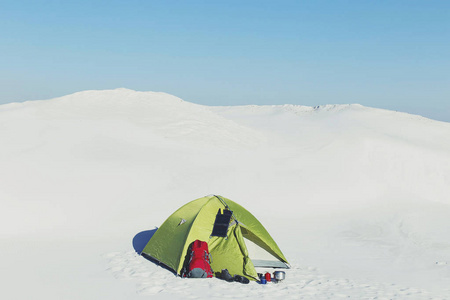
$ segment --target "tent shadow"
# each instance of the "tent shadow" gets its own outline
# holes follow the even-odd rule
[[[135,250],[137,254],[141,255],[143,257],[147,260],[169,271],[175,275],[177,276],[176,272],[172,269],[163,264],[155,259],[142,252],[147,244],[153,236],[157,230],[159,228],[155,228],[155,229],[143,231],[135,235],[132,241],[134,250]]]
[[[155,229],[143,231],[135,235],[132,241],[133,247],[136,252],[140,255],[141,255],[143,250],[149,241],[153,236],[157,230],[159,228],[155,228]]]

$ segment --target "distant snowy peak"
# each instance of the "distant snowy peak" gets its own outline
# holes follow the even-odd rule
[[[364,109],[365,107],[359,104],[328,104],[324,105],[314,106],[313,109],[315,111],[339,111],[349,109],[357,110]]]
[[[315,106],[308,106],[289,104],[285,104],[283,105],[254,105],[232,106],[221,106],[213,107],[212,110],[223,111],[229,111],[242,112],[261,114],[273,114],[286,112],[300,115],[312,113],[317,112],[336,112],[350,110],[359,111],[363,110],[370,109],[359,104],[331,104]]]
[[[389,136],[422,144],[442,146],[439,141],[447,139],[450,128],[450,123],[440,122],[405,113],[367,107],[357,104],[348,104],[322,105],[314,107],[288,104],[282,105],[208,106],[191,103],[169,94],[158,92],[140,92],[123,88],[111,90],[94,90],[84,91],[53,99],[0,105],[0,123],[9,122],[29,125],[34,128],[39,128],[48,123],[62,127],[67,123],[92,122],[97,126],[112,122],[117,126],[133,126],[167,139],[205,145],[204,144],[236,147],[260,145],[266,143],[267,132],[290,132],[298,139],[306,127],[317,134],[322,130],[326,135],[341,132],[348,134],[357,131],[365,130],[364,137],[373,133],[384,136]]]
[[[145,101],[173,103],[179,103],[184,102],[181,98],[162,92],[141,92],[119,87],[118,89],[106,90],[90,90],[82,91],[59,97],[43,100],[38,100],[26,101],[22,103],[12,103],[0,105],[0,110],[14,109],[17,108],[38,105],[43,105],[42,103],[49,105],[69,103],[80,105],[85,104],[99,104],[103,103],[118,104],[127,104]]]
[[[392,118],[397,119],[412,120],[412,119],[428,123],[432,122],[441,123],[450,127],[450,124],[426,118],[422,116],[402,112],[364,106],[360,104],[330,104],[314,106],[309,106],[289,104],[282,105],[253,105],[231,106],[221,106],[211,107],[212,110],[225,115],[227,114],[248,115],[274,115],[287,113],[302,116],[306,116],[321,115],[325,117],[328,116],[333,116],[339,113],[346,113],[357,118],[370,116],[374,118]]]
[[[82,91],[60,97],[44,100],[27,101],[22,103],[13,103],[0,105],[0,111],[13,110],[23,108],[45,107],[56,108],[63,108],[70,104],[70,109],[86,107],[92,109],[102,107],[110,111],[114,108],[127,110],[128,108],[139,109],[154,109],[158,107],[168,109],[191,109],[223,113],[251,114],[262,115],[266,114],[270,115],[284,113],[290,113],[298,115],[323,114],[343,112],[364,112],[375,113],[379,115],[394,115],[407,118],[426,119],[426,118],[416,115],[383,109],[367,107],[357,104],[330,104],[314,106],[309,106],[289,104],[277,105],[253,105],[231,106],[209,106],[201,105],[185,101],[180,98],[170,94],[162,92],[142,91],[137,91],[125,88],[119,88],[108,90],[90,90]]]
[[[330,104],[314,106],[314,107],[298,105],[288,104],[283,105],[279,106],[278,105],[279,109],[297,114],[311,113],[316,112],[330,112],[353,111],[361,111],[369,108],[363,106],[359,104]],[[278,106],[273,106],[276,107]]]
[[[63,130],[70,124],[78,124],[82,121],[86,124],[91,124],[91,132],[110,123],[112,128],[135,128],[128,130],[126,135],[143,130],[143,136],[154,134],[167,140],[198,145],[215,145],[223,147],[229,147],[252,146],[260,144],[264,139],[262,135],[256,131],[242,126],[211,111],[205,106],[187,102],[173,95],[157,92],[140,92],[122,88],[111,90],[94,90],[84,91],[53,99],[9,104],[0,106],[0,119],[9,120],[13,123],[22,123],[34,128],[38,128],[49,126],[57,127]],[[107,130],[109,135],[117,135],[112,130]],[[97,133],[101,136],[105,133]],[[47,130],[42,128],[41,132]]]
[[[124,105],[149,103],[174,104],[185,102],[183,100],[175,96],[161,92],[142,92],[124,88],[117,88],[119,89],[105,90],[91,90],[76,92],[76,93],[48,100],[48,101],[59,102],[75,102],[78,104],[86,103],[84,104],[120,104]]]
[[[169,99],[174,100],[178,102],[182,102],[183,100],[177,97],[163,92],[143,91],[137,91],[125,88],[116,88],[118,89],[104,90],[90,90],[82,91],[56,98],[53,98],[58,100],[69,99],[86,99],[108,98],[113,98],[128,99],[126,98],[135,99],[141,98],[152,99]]]
[[[0,111],[15,110],[19,109],[28,110],[49,114],[56,113],[63,113],[64,116],[74,115],[75,117],[92,116],[97,115],[100,119],[106,116],[130,114],[136,117],[146,115],[151,116],[155,114],[160,115],[169,111],[187,111],[199,109],[202,110],[202,106],[192,103],[186,102],[175,96],[161,92],[141,92],[123,88],[109,90],[90,90],[78,92],[64,96],[45,100],[41,100],[27,101],[23,103],[13,103],[0,106]]]

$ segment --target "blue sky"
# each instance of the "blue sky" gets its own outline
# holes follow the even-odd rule
[[[162,91],[178,96],[187,101],[208,105],[283,104],[287,103],[312,106],[324,104],[357,103],[368,106],[408,112],[450,122],[450,1],[266,1],[262,0],[254,1],[113,1],[6,1],[0,0],[0,103],[51,98],[89,89],[109,89],[123,87],[143,91]]]

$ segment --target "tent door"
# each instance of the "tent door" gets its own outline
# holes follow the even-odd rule
[[[259,246],[250,240],[244,237],[244,239],[249,255],[249,257],[253,263],[254,267],[261,267],[282,268],[288,268],[286,264],[275,257]]]

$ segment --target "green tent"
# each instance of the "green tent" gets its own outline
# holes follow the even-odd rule
[[[189,245],[197,239],[207,242],[212,259],[211,267],[215,272],[219,272],[223,269],[228,269],[231,274],[243,275],[250,278],[257,279],[257,274],[255,267],[289,268],[289,264],[280,249],[264,227],[253,215],[240,205],[224,197],[211,195],[190,202],[175,211],[157,230],[141,253],[160,262],[180,275],[182,270],[185,258]],[[213,229],[217,223],[217,216],[224,212],[232,212],[231,218],[225,226],[225,237],[212,235]]]

